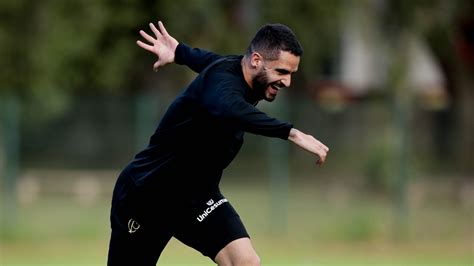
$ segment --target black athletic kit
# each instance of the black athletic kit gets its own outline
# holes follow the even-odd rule
[[[177,48],[175,54],[175,62],[187,66],[199,74],[185,90],[174,101],[168,109],[145,149],[137,154],[120,175],[115,186],[112,200],[111,219],[112,234],[110,242],[108,265],[155,265],[162,251],[172,236],[213,260],[222,248],[232,241],[248,235],[237,213],[219,191],[219,184],[223,171],[235,157],[242,145],[244,132],[284,139],[288,138],[292,125],[274,119],[254,107],[263,97],[251,89],[244,79],[241,63],[243,56],[221,56],[201,49],[193,48],[181,43]]]

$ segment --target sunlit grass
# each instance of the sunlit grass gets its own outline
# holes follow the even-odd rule
[[[371,195],[355,195],[346,191],[338,192],[312,186],[290,186],[286,206],[272,211],[272,197],[267,186],[263,184],[224,184],[222,190],[240,214],[246,225],[264,265],[384,265],[388,266],[415,265],[473,265],[473,241],[472,214],[468,209],[448,204],[437,206],[428,205],[407,211],[403,226],[397,226],[396,212],[390,200]],[[72,198],[63,196],[41,198],[35,202],[19,206],[15,222],[2,226],[0,249],[0,265],[105,265],[109,234],[109,214],[110,198],[104,194],[98,201],[84,205]],[[166,248],[160,260],[160,265],[213,265],[212,261],[173,239]],[[284,221],[274,221],[283,214],[278,212],[286,213]]]

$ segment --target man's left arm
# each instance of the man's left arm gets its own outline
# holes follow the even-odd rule
[[[301,148],[317,156],[316,164],[323,164],[326,158],[329,148],[311,135],[302,132],[294,128],[292,124],[283,122],[269,116],[246,101],[243,97],[241,90],[237,89],[232,77],[227,74],[218,73],[210,77],[205,85],[208,89],[203,97],[203,106],[207,109],[210,114],[223,120],[228,121],[235,126],[247,132],[260,135],[279,138],[289,140]]]
[[[203,107],[213,116],[228,122],[244,131],[263,136],[280,138],[286,140],[293,125],[289,123],[282,122],[274,118],[270,117],[245,100],[242,90],[240,87],[240,81],[234,76],[228,73],[210,73],[204,81],[203,87],[205,88],[204,92],[201,97]]]
[[[319,165],[323,164],[329,151],[329,148],[321,142],[312,136],[313,135],[306,134],[295,128],[291,128],[288,139],[296,145],[305,150],[317,156],[318,158],[316,162]]]

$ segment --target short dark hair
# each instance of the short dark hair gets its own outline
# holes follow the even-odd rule
[[[257,52],[261,54],[265,59],[272,60],[277,60],[279,56],[280,51],[286,51],[292,54],[298,56],[302,56],[303,50],[300,44],[292,30],[288,26],[281,24],[266,24],[257,32],[255,36],[252,40],[247,50],[247,56],[250,56],[253,52]]]

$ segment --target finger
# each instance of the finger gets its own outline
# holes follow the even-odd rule
[[[149,42],[153,44],[156,40],[157,39],[155,39],[146,33],[145,31],[141,30],[139,31],[141,32],[139,32],[141,36]]]
[[[324,149],[324,150],[328,151],[329,149],[326,145],[321,142],[318,141],[318,145]]]
[[[322,164],[325,162],[325,156],[320,156],[319,160],[321,165]]]
[[[329,150],[329,148],[325,145],[323,143],[319,142],[318,144],[319,148],[325,151],[326,152],[330,151]]]
[[[321,157],[323,155],[325,156],[327,152],[326,147],[323,146],[325,145],[318,145],[317,150],[317,154]]]
[[[159,21],[158,24],[160,30],[162,34],[162,35],[167,36],[169,35],[166,29],[165,28],[163,23],[161,22],[163,21]]]
[[[319,154],[319,158],[320,164],[323,164],[324,163],[326,159],[326,155],[328,154],[325,153],[321,153],[323,154]]]
[[[153,23],[150,23],[149,25],[151,29],[154,33],[157,38],[163,37],[162,36],[162,35],[157,29]]]
[[[146,44],[141,41],[137,41],[137,45],[138,45],[142,48],[148,51],[153,52],[153,46]]]
[[[320,158],[317,162],[317,166],[318,164],[319,166],[323,165],[325,161],[321,159]]]

